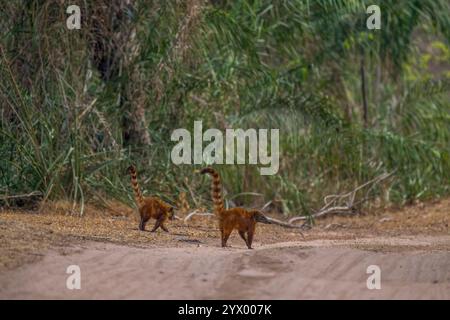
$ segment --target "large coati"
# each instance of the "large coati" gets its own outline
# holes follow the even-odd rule
[[[212,168],[208,167],[200,170],[200,174],[207,174],[211,175],[212,179],[211,192],[214,205],[214,212],[218,217],[221,234],[222,247],[226,247],[227,240],[234,229],[237,229],[239,234],[246,244],[249,249],[252,249],[252,243],[256,225],[257,222],[271,224],[272,222],[267,219],[259,210],[248,210],[244,208],[236,207],[238,208],[225,209],[223,199],[221,182],[219,174]]]

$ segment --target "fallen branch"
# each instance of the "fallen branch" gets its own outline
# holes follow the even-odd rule
[[[215,214],[207,212],[202,212],[196,209],[197,210],[195,210],[187,215],[184,219],[184,223],[185,223],[192,217],[196,215],[201,216],[212,216]]]
[[[303,233],[299,230],[305,228],[304,227],[304,225],[298,226],[299,225],[294,225],[290,223],[286,222],[276,219],[266,216],[265,216],[268,221],[272,224],[278,225],[285,228],[296,229],[297,229],[303,238],[303,239],[305,238]]]
[[[28,194],[14,195],[9,196],[3,195],[5,196],[0,196],[0,200],[18,199],[19,198],[27,198],[36,196],[40,196],[44,195],[40,192],[38,191],[34,191]]]
[[[263,211],[270,205],[274,202],[271,200],[265,204],[260,210]]]
[[[337,214],[343,214],[354,213],[356,209],[356,206],[368,200],[370,191],[373,190],[374,186],[393,175],[395,171],[390,173],[385,173],[359,186],[353,190],[349,192],[338,195],[329,195],[324,198],[324,206],[319,210],[313,214],[309,216],[301,216],[292,218],[288,221],[290,225],[291,224],[297,221],[302,220],[306,220],[312,218],[316,218],[324,216],[332,213]],[[370,186],[366,192],[364,197],[355,203],[356,193],[370,185]]]

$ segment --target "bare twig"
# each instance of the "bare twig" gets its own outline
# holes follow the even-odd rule
[[[187,215],[184,219],[185,224],[191,217],[192,217],[196,215],[201,216],[212,216],[215,214],[207,212],[202,212],[196,209],[197,210],[195,210]]]
[[[40,196],[44,195],[40,192],[38,191],[34,191],[28,194],[15,195],[7,196],[6,195],[0,196],[0,200],[5,200],[21,198],[27,198],[36,196]]]
[[[274,202],[271,200],[265,204],[260,210],[263,211]]]
[[[237,198],[241,196],[250,196],[261,197],[264,195],[260,193],[250,192],[243,192],[241,193],[235,194],[227,199],[229,200],[229,201],[233,199]]]

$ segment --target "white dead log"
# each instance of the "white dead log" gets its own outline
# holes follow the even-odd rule
[[[306,220],[312,218],[317,218],[334,213],[332,214],[346,214],[354,212],[356,206],[368,200],[369,198],[369,194],[374,187],[380,182],[388,178],[393,175],[395,171],[390,173],[385,173],[376,177],[373,179],[359,186],[353,190],[349,192],[338,195],[329,195],[324,198],[324,206],[319,210],[310,216],[300,216],[291,218],[287,223],[291,224],[297,221]],[[370,186],[361,200],[355,202],[357,192],[363,189],[368,186]]]

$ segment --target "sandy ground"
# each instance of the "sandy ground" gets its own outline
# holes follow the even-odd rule
[[[217,230],[213,221],[202,219],[190,221],[188,225],[178,221],[171,224],[169,233],[138,232],[134,219],[108,216],[78,218],[56,214],[40,213],[0,212],[0,299],[450,299],[450,235],[448,226],[450,201],[446,201],[361,217],[337,217],[321,220],[312,230],[305,232],[305,239],[295,232],[274,226],[258,226],[253,250],[245,249],[241,240],[235,233],[230,239],[231,248],[220,249]],[[378,265],[381,271],[381,290],[368,290],[366,283],[369,276],[366,271],[369,265]],[[81,290],[69,290],[66,286],[69,265],[79,265],[81,272]]]
[[[257,244],[254,251],[238,247],[223,249],[212,246],[191,246],[183,248],[133,248],[112,244],[90,243],[74,247],[69,255],[51,252],[38,263],[30,264],[0,276],[0,297],[16,299],[176,299],[450,299],[450,250],[428,250],[433,247],[450,243],[450,237],[379,238],[352,240],[319,240],[281,243],[262,246]],[[81,269],[81,290],[69,290],[66,286],[66,267],[76,264]],[[369,275],[365,272],[370,264],[381,268],[381,290],[369,290],[365,284]],[[377,252],[373,246],[385,247],[396,246],[394,252]]]

